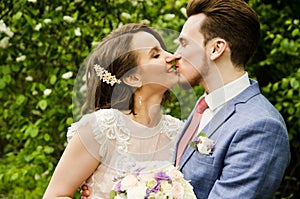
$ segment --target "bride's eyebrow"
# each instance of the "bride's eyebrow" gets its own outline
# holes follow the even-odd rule
[[[152,48],[151,48],[148,54],[150,55],[154,52],[156,52],[160,51],[160,47],[156,46]]]

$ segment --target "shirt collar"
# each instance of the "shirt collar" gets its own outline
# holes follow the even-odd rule
[[[238,95],[240,93],[250,85],[249,77],[247,72],[245,72],[245,74],[239,78],[227,84],[220,88],[219,88],[208,94],[205,93],[204,96],[205,96],[205,100],[207,103],[210,109],[213,111],[217,108],[223,105],[231,99]]]

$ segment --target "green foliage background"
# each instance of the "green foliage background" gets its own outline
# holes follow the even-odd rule
[[[99,41],[112,30],[123,24],[131,22],[145,22],[156,28],[166,28],[179,32],[185,20],[184,9],[188,0],[132,0],[101,0],[95,1],[73,0],[55,0],[51,1],[41,0],[2,0],[0,7],[0,113],[0,178],[0,198],[41,198],[53,171],[61,155],[66,143],[66,134],[67,128],[73,121],[72,91],[76,74],[83,61],[94,47],[94,43]],[[300,176],[300,155],[298,150],[300,146],[300,66],[299,54],[300,50],[300,26],[299,22],[300,4],[299,0],[248,0],[249,4],[256,10],[260,17],[262,29],[261,45],[257,53],[248,65],[247,69],[251,76],[259,81],[263,92],[283,115],[288,126],[292,155],[292,160],[281,186],[275,198],[299,198]],[[179,103],[175,101],[169,105],[168,112],[180,118]],[[200,95],[201,87],[194,90]],[[190,98],[186,98],[186,103],[190,103]]]

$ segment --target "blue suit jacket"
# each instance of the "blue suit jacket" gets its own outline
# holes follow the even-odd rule
[[[226,104],[212,119],[201,132],[206,133],[209,138],[214,140],[215,144],[212,155],[209,156],[201,154],[197,151],[189,146],[183,155],[178,168],[183,172],[186,179],[190,180],[198,199],[221,199],[225,198],[250,199],[255,199],[272,198],[276,190],[279,186],[284,175],[285,170],[290,160],[290,151],[287,131],[284,120],[278,111],[274,107],[260,92],[257,81],[250,80],[251,85],[241,93]],[[189,124],[191,117],[186,122],[183,132]]]

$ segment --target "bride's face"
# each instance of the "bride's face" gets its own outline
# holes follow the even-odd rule
[[[175,60],[175,56],[168,52],[163,50],[159,42],[152,34],[145,32],[139,32],[134,35],[131,46],[137,53],[138,61],[137,59],[138,67],[138,74],[140,75],[143,86],[151,86],[151,89],[161,89],[165,90],[175,85],[178,81],[178,77],[176,71],[172,69],[172,61],[169,60]],[[168,59],[168,62],[165,60]]]

